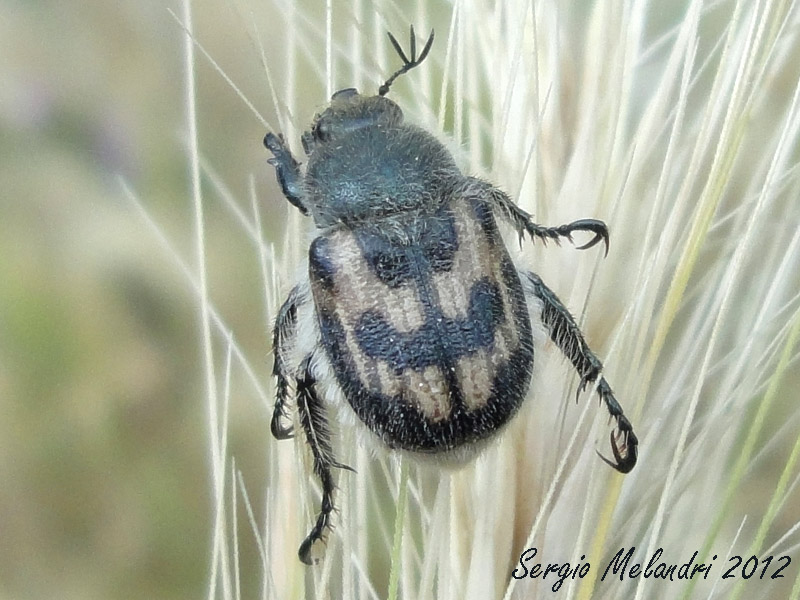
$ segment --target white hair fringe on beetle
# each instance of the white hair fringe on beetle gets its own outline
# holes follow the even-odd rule
[[[544,562],[591,564],[586,576],[564,578],[560,598],[690,598],[799,597],[797,569],[780,578],[721,577],[733,555],[764,565],[769,557],[798,555],[797,501],[798,415],[786,377],[798,358],[800,259],[797,147],[799,141],[797,8],[792,2],[688,1],[665,16],[643,2],[561,6],[554,3],[417,3],[411,18],[389,2],[358,2],[344,12],[329,2],[324,13],[283,2],[261,7],[283,24],[258,37],[274,103],[281,132],[292,140],[320,98],[330,97],[339,81],[362,88],[389,64],[384,35],[412,21],[444,31],[443,53],[432,54],[407,94],[393,89],[410,120],[465,146],[453,150],[458,165],[498,183],[540,220],[568,221],[573,214],[603,215],[613,240],[609,257],[527,249],[514,260],[532,261],[606,359],[617,394],[624,399],[643,445],[639,468],[623,479],[583,458],[607,441],[605,420],[586,404],[578,416],[565,409],[574,397],[574,380],[557,374],[557,352],[539,351],[529,398],[502,437],[466,468],[450,472],[431,465],[410,465],[397,453],[372,454],[355,441],[349,427],[337,432],[339,460],[359,473],[340,480],[337,532],[312,570],[299,563],[293,550],[316,510],[306,491],[317,489],[297,457],[306,455],[303,445],[270,445],[263,522],[258,519],[247,494],[244,500],[261,557],[264,598],[528,598],[552,593],[553,580],[512,578],[524,549],[536,547]],[[211,427],[215,530],[209,597],[234,598],[239,567],[236,503],[249,474],[235,472],[236,485],[227,486],[233,458],[225,452],[225,431]],[[645,577],[602,579],[602,567],[620,550],[635,547],[640,562],[661,548],[666,561],[719,558],[709,578],[670,582]],[[247,228],[260,257],[272,316],[301,246],[298,219],[291,216],[285,252],[272,253],[255,228]],[[217,326],[207,288],[199,287],[209,330]],[[207,369],[214,363],[214,343],[205,335]],[[263,358],[238,356],[246,372]],[[218,414],[220,400],[209,394],[210,415]],[[299,91],[304,81],[314,81],[313,91]],[[200,171],[196,151],[190,165]]]

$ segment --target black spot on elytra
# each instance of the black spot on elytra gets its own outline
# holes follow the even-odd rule
[[[388,218],[377,226],[363,226],[355,229],[356,239],[365,261],[379,280],[390,288],[396,288],[409,283],[416,277],[426,277],[432,273],[445,272],[452,269],[455,254],[459,246],[452,213],[446,207],[439,210],[436,214],[423,217],[414,216],[397,219]]]
[[[364,258],[371,270],[381,282],[391,288],[397,288],[414,280],[410,262],[411,258],[406,248],[391,243],[386,237],[376,233],[360,232],[357,236],[358,243]]]
[[[354,329],[356,341],[364,354],[373,359],[384,361],[398,374],[406,369],[421,370],[430,366],[445,366],[455,364],[459,358],[473,353],[480,349],[489,349],[493,343],[496,329],[504,320],[504,307],[498,286],[487,278],[483,278],[474,284],[470,291],[468,314],[463,318],[445,318],[439,309],[431,310],[422,326],[412,332],[399,332],[384,315],[376,311],[367,311],[360,316]]]

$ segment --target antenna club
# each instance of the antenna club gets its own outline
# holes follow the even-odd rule
[[[413,26],[410,27],[410,39],[409,46],[411,59],[409,59],[395,37],[389,31],[387,34],[396,52],[404,62],[403,66],[389,77],[384,84],[380,86],[378,93],[379,97],[387,94],[392,84],[396,78],[421,64],[427,56],[432,46],[434,39],[434,30],[432,30],[418,58],[416,55],[416,38]]]

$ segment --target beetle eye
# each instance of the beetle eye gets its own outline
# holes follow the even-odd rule
[[[326,120],[319,120],[315,125],[312,130],[313,135],[317,140],[324,141],[329,137],[330,131],[330,127]]]
[[[356,88],[346,88],[338,91],[333,94],[331,98],[331,101],[351,98],[359,94]]]

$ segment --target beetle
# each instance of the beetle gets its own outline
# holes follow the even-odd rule
[[[331,442],[326,404],[346,405],[385,446],[417,455],[470,457],[470,451],[498,433],[517,412],[529,391],[533,361],[531,312],[541,306],[540,318],[554,343],[570,361],[580,377],[577,395],[592,383],[617,425],[609,436],[614,460],[599,456],[619,472],[627,473],[636,465],[638,440],[604,376],[602,363],[590,349],[570,312],[536,273],[515,267],[501,236],[497,221],[510,223],[521,239],[570,240],[576,231],[594,234],[579,250],[603,242],[608,253],[608,230],[604,222],[586,218],[553,228],[537,224],[502,191],[484,180],[462,174],[450,152],[428,131],[404,122],[402,109],[386,96],[395,79],[419,65],[427,56],[435,39],[433,31],[417,57],[414,27],[410,27],[410,59],[390,32],[388,38],[404,64],[371,97],[351,88],[339,89],[300,139],[308,161],[303,173],[281,134],[267,133],[264,142],[284,197],[304,215],[311,216],[317,229],[308,253],[308,271],[278,311],[273,334],[276,398],[271,424],[272,435],[279,440],[293,437],[287,409],[293,392],[299,422],[309,446],[322,491],[321,510],[298,552],[300,560],[311,565],[311,546],[325,536],[334,508],[334,468],[353,470],[337,461]]]

